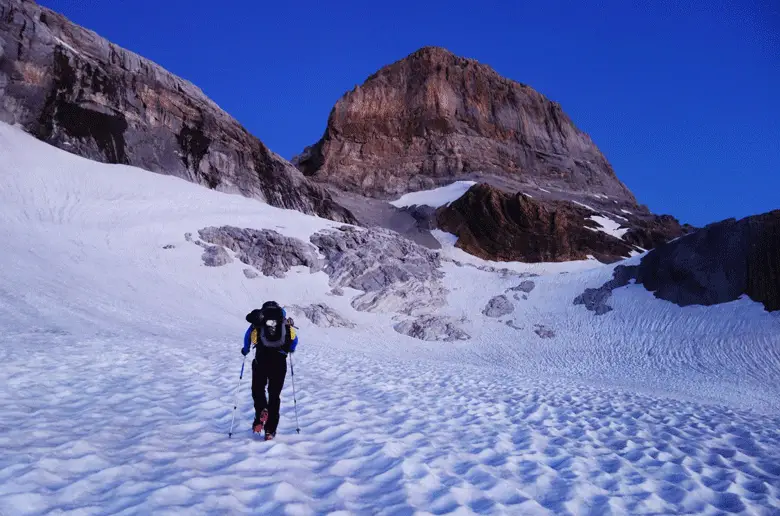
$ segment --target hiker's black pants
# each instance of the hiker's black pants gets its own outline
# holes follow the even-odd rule
[[[263,409],[268,409],[268,420],[265,426],[266,433],[275,434],[279,423],[280,397],[286,375],[287,368],[286,355],[274,350],[258,348],[256,356],[252,363],[252,392],[256,415],[256,421]],[[268,389],[268,396],[266,399],[266,385]]]

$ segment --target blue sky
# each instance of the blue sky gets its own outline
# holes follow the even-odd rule
[[[426,45],[437,45],[490,65],[501,74],[527,84],[561,104],[580,129],[588,132],[629,188],[656,213],[668,213],[696,225],[780,208],[780,11],[776,0],[627,2],[623,0],[592,2],[535,1],[469,2],[454,0],[375,2],[345,0],[288,2],[168,0],[134,0],[130,2],[87,0],[43,0],[39,2],[193,82],[275,151],[288,159],[322,136],[330,109],[340,96],[378,69]]]

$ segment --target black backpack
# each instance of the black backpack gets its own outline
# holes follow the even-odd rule
[[[258,343],[266,347],[275,348],[281,347],[285,344],[287,331],[287,322],[284,311],[275,301],[270,301],[263,304],[261,309],[256,309],[246,316],[246,320],[252,324],[257,332],[258,336]]]

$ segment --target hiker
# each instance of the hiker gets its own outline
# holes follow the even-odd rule
[[[250,325],[245,334],[242,355],[247,356],[252,345],[257,349],[252,364],[252,393],[255,409],[255,418],[253,424],[253,433],[261,433],[265,428],[265,440],[272,440],[275,436],[279,421],[280,397],[287,371],[287,355],[295,351],[298,341],[292,318],[287,318],[285,310],[274,301],[268,301],[259,309],[252,310],[245,318]],[[268,398],[266,398],[266,384],[268,388]]]

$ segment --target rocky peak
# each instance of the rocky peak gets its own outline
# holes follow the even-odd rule
[[[332,109],[323,138],[293,160],[306,175],[345,190],[382,198],[442,185],[457,179],[481,178],[486,181],[497,179],[518,191],[523,186],[542,186],[579,195],[596,192],[635,206],[636,201],[631,193],[617,178],[610,165],[588,136],[576,127],[559,105],[527,86],[501,76],[488,66],[437,47],[425,47],[373,74],[360,86],[345,94]]]
[[[113,44],[91,31],[74,24],[63,16],[28,0],[0,0],[0,121],[19,125],[40,139],[70,152],[99,161],[132,165],[152,171],[176,176],[211,188],[257,198],[279,207],[293,209],[345,222],[355,221],[351,213],[333,201],[325,189],[308,181],[296,168],[270,150],[193,85],[152,62]]]

